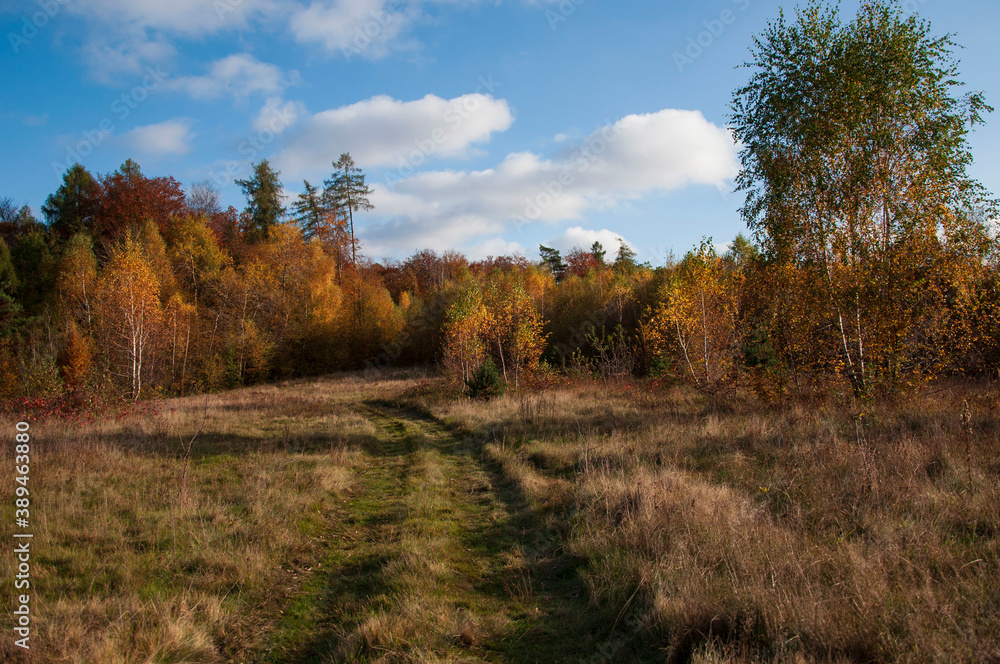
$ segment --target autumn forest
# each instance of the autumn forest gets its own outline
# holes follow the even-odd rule
[[[774,19],[754,38],[726,119],[745,231],[734,238],[706,237],[656,265],[627,241],[472,260],[458,252],[415,248],[405,260],[373,257],[363,239],[380,190],[349,152],[330,154],[328,176],[321,181],[283,182],[277,158],[260,158],[229,193],[207,178],[185,186],[173,176],[148,173],[132,158],[110,173],[71,164],[37,211],[22,203],[9,182],[0,203],[0,410],[8,420],[5,457],[17,461],[17,480],[0,483],[0,503],[22,553],[0,555],[0,577],[17,579],[23,595],[3,594],[18,639],[0,640],[0,661],[165,664],[668,662],[676,664],[1000,662],[1000,456],[1000,245],[998,200],[975,178],[970,136],[993,113],[984,94],[961,84],[956,42],[893,0],[864,0],[853,18],[842,21],[837,4],[814,0]],[[220,203],[239,186],[241,208]]]

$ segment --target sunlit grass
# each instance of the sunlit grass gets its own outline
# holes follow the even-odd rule
[[[868,406],[859,424],[850,404],[829,403],[776,406],[738,399],[716,400],[674,388],[607,389],[595,383],[558,388],[544,395],[508,396],[486,403],[424,398],[434,413],[467,429],[483,431],[494,441],[486,447],[540,508],[552,504],[572,505],[569,548],[590,561],[585,576],[595,604],[612,621],[630,613],[635,637],[684,661],[835,660],[852,661],[983,661],[1000,653],[1000,623],[994,581],[1000,577],[998,423],[994,395],[961,387],[896,405]],[[968,396],[973,403],[971,453],[967,455],[962,436],[961,403]]]
[[[302,381],[279,386],[260,386],[214,395],[167,400],[152,417],[107,420],[89,424],[51,420],[32,426],[31,493],[34,537],[31,576],[35,624],[28,661],[64,661],[90,664],[137,662],[212,662],[238,658],[255,643],[305,577],[311,562],[324,547],[332,507],[353,483],[358,441],[372,436],[371,424],[351,409],[361,391],[378,393],[382,388],[349,376],[334,380]],[[13,519],[12,482],[6,482],[0,491],[3,519]],[[0,660],[22,655],[9,638],[0,643]],[[14,556],[1,556],[0,573],[12,579]],[[392,387],[410,385],[404,378]]]
[[[748,398],[708,397],[676,386],[578,383],[481,402],[455,397],[433,379],[399,373],[374,383],[349,375],[165,401],[155,415],[82,425],[51,420],[32,427],[32,574],[35,627],[29,661],[83,663],[269,661],[351,662],[552,661],[569,651],[590,661],[793,662],[824,661],[988,661],[1000,653],[1000,611],[995,594],[1000,571],[1000,470],[996,395],[985,387],[955,385],[896,404],[856,406],[834,401],[772,405]],[[12,487],[4,484],[2,518],[12,519]],[[15,657],[10,639],[0,644],[0,660]],[[12,575],[13,556],[3,556],[0,571]]]

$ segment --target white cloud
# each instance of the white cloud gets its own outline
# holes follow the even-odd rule
[[[385,57],[393,50],[401,47],[400,36],[411,23],[419,17],[418,5],[412,2],[400,7],[402,3],[385,0],[328,0],[320,2],[314,2],[295,11],[290,20],[290,28],[297,41],[309,43],[318,43],[330,51],[338,53],[347,59],[357,56],[373,59]]]
[[[426,7],[430,5],[472,5],[481,0],[313,0],[305,3],[270,0],[77,0],[70,2],[59,0],[66,12],[85,26],[87,41],[81,50],[96,80],[111,85],[122,83],[121,76],[136,74],[149,64],[164,65],[176,55],[174,40],[203,38],[208,35],[261,28],[279,29],[286,26],[295,40],[307,44],[316,44],[347,59],[358,57],[377,59],[394,52],[416,49],[419,44],[408,35],[410,27],[426,18]],[[216,97],[211,77],[201,86],[196,78],[189,81],[194,91],[201,90],[206,98]],[[266,92],[273,94],[280,92],[273,88]]]
[[[140,71],[147,64],[165,64],[164,53],[174,54],[173,38],[194,39],[219,33],[265,28],[274,30],[286,27],[296,41],[320,46],[330,53],[349,60],[358,57],[375,60],[397,52],[415,51],[420,44],[411,34],[413,26],[433,23],[432,6],[461,6],[479,5],[484,0],[304,0],[300,2],[282,2],[277,0],[74,0],[65,4],[67,13],[80,18],[87,28],[90,40],[84,48],[86,59],[98,79],[109,84],[121,83],[116,76]]]
[[[332,161],[343,152],[350,152],[355,161],[363,167],[391,166],[397,169],[399,178],[411,174],[435,156],[453,157],[467,155],[473,145],[488,142],[493,132],[504,131],[513,123],[513,117],[506,101],[495,99],[489,95],[474,93],[447,100],[431,94],[414,101],[404,102],[385,96],[379,96],[347,106],[318,113],[304,122],[300,131],[276,158],[275,163],[290,176],[314,176],[326,173]]]
[[[165,66],[176,54],[173,38],[197,38],[222,31],[232,31],[246,28],[252,23],[275,20],[288,11],[283,4],[270,0],[92,0],[77,0],[64,4],[68,14],[78,16],[85,27],[88,40],[82,48],[84,60],[97,80],[110,85],[121,84],[123,75],[135,75],[149,65]]]
[[[153,62],[160,63],[171,61],[177,52],[171,44],[161,40],[150,40],[143,34],[134,34],[129,36],[112,41],[102,37],[86,44],[83,48],[83,57],[90,69],[92,74],[99,82],[111,85],[118,84],[122,75],[135,76],[143,74],[147,63]]]
[[[292,101],[285,101],[280,97],[270,97],[253,120],[253,128],[258,132],[270,131],[276,134],[281,134],[296,123],[306,112],[304,105],[300,102]]]
[[[529,152],[511,154],[495,168],[479,171],[444,171],[420,173],[389,186],[378,182],[372,201],[376,206],[377,222],[364,230],[367,242],[406,248],[417,246],[441,249],[480,237],[499,234],[510,224],[582,220],[589,210],[611,208],[621,201],[695,185],[725,186],[739,171],[736,149],[730,131],[708,122],[700,112],[668,109],[653,114],[628,116],[590,135],[575,149],[548,160]]]
[[[156,156],[163,155],[179,155],[188,153],[191,149],[190,143],[195,136],[191,130],[192,120],[184,118],[178,118],[159,123],[134,128],[122,136],[122,140],[129,148],[142,153]]]
[[[165,31],[188,36],[199,36],[226,29],[237,29],[245,26],[250,19],[272,14],[280,10],[280,4],[267,0],[157,0],[77,0],[66,5],[69,11],[123,30],[148,30]]]
[[[495,237],[467,248],[463,253],[470,260],[481,260],[490,257],[494,257],[520,255],[526,255],[525,248],[520,244],[516,242],[510,242],[500,237]]]
[[[232,54],[214,62],[209,65],[207,75],[176,78],[168,83],[169,88],[183,91],[198,99],[214,99],[227,96],[239,99],[255,93],[270,95],[280,94],[289,85],[298,82],[300,76],[294,71],[286,75],[275,65],[259,61],[250,54]]]
[[[642,192],[656,189],[671,190],[691,184],[710,184],[720,187],[738,174],[739,169],[733,137],[730,132],[707,121],[700,111],[666,109],[657,113],[627,116],[614,125],[606,154],[601,157],[599,168],[590,170],[591,180],[609,178],[612,187],[622,191]],[[589,140],[596,151],[599,146],[599,137],[593,134]]]
[[[607,258],[612,260],[616,256],[620,242],[624,241],[626,245],[635,250],[634,246],[618,233],[607,229],[598,230],[588,230],[578,225],[567,229],[563,233],[544,244],[565,253],[577,248],[589,251],[595,241],[600,242],[607,253]]]
[[[713,247],[717,255],[722,256],[729,252],[733,245],[733,241],[728,241],[726,242],[717,242],[713,243]]]

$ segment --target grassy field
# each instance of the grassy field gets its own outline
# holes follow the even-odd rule
[[[580,383],[478,403],[450,395],[437,379],[398,371],[374,382],[347,375],[164,401],[155,413],[83,425],[52,420],[32,424],[33,607],[36,623],[27,657],[7,636],[0,643],[0,661],[107,663],[290,662],[1000,662],[1000,424],[996,386],[960,386],[863,412],[832,402],[775,406],[743,398],[713,399],[687,390],[648,384]],[[13,521],[13,482],[0,488],[4,523]],[[0,573],[13,577],[14,556],[0,556]],[[6,438],[3,465],[12,475],[13,448]],[[10,616],[14,591],[8,582],[3,609]]]

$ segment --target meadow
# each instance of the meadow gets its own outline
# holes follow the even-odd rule
[[[389,371],[376,378],[345,374],[159,401],[143,411],[84,423],[54,418],[32,423],[33,581],[36,622],[30,654],[0,641],[4,661],[106,663],[256,662],[1000,662],[1000,546],[1000,465],[996,383],[940,383],[917,394],[862,408],[845,398],[769,401],[747,394],[719,396],[657,381],[575,380],[483,401],[457,395],[441,378],[418,371]],[[0,497],[5,521],[13,519],[13,485],[4,481]],[[14,556],[3,555],[0,574],[14,576]]]

